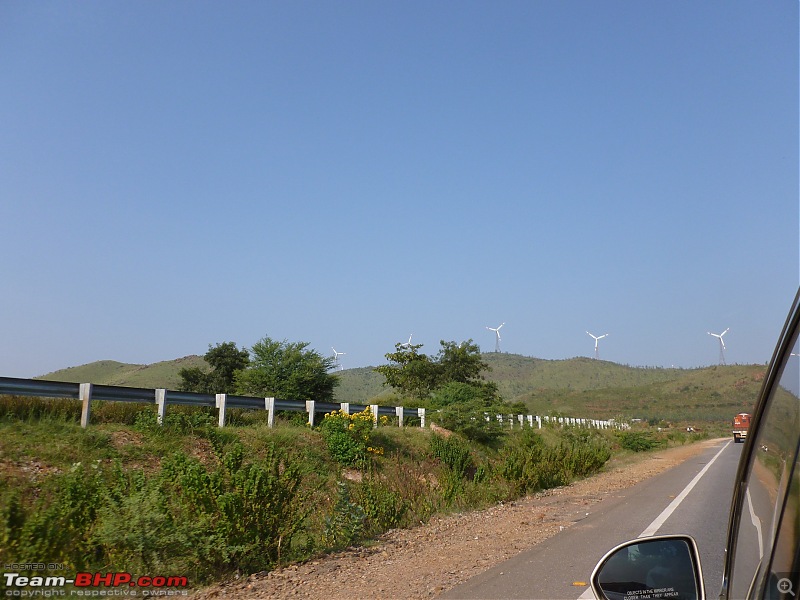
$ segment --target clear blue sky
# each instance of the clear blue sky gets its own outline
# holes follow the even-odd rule
[[[518,2],[248,1],[1,1],[0,6],[0,211],[3,250],[0,260],[0,376],[30,377],[102,359],[144,364],[207,352],[209,344],[230,341],[247,347],[264,337],[306,342],[325,355],[336,347],[346,368],[383,364],[385,354],[410,335],[435,355],[440,340],[475,340],[486,352],[495,349],[492,328],[503,322],[501,350],[550,360],[593,355],[593,334],[611,334],[600,342],[600,358],[631,365],[695,367],[718,363],[718,344],[707,332],[726,333],[728,363],[767,362],[798,283],[798,1],[672,1],[668,2],[527,0]]]

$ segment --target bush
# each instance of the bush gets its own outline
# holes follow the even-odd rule
[[[618,432],[616,436],[622,448],[635,452],[648,451],[664,445],[663,441],[656,438],[654,434],[650,432],[640,432],[627,431],[623,432]]]
[[[172,571],[192,572],[196,583],[241,571],[252,572],[268,569],[292,554],[292,540],[301,529],[310,506],[300,492],[301,476],[298,468],[272,449],[258,464],[245,463],[243,446],[215,437],[220,459],[218,465],[210,468],[179,452],[165,460],[160,473],[153,476],[137,470],[125,473],[119,465],[104,470],[98,462],[74,465],[68,473],[51,477],[45,493],[28,508],[17,493],[4,494],[0,518],[0,562],[62,563],[69,570],[115,569],[137,572]]]
[[[557,443],[547,444],[541,436],[531,430],[526,430],[502,451],[498,474],[513,485],[517,494],[566,485],[574,478],[586,476],[599,470],[611,456],[611,451],[603,438],[580,435],[574,437],[568,429]]]
[[[325,518],[322,540],[323,545],[329,549],[342,549],[354,544],[362,539],[365,529],[366,514],[363,508],[355,503],[351,502],[349,490],[344,482],[337,482],[337,499],[331,514]]]
[[[359,502],[364,511],[366,529],[370,534],[382,532],[399,526],[408,510],[409,502],[398,492],[392,489],[387,482],[378,480],[375,476],[371,476],[363,481],[359,489]]]
[[[352,415],[339,411],[328,412],[318,427],[327,444],[331,457],[342,465],[349,466],[355,465],[364,461],[368,453],[383,454],[383,448],[377,445],[371,445],[371,437],[374,425],[373,416],[369,408],[363,411]]]
[[[464,478],[470,470],[474,469],[474,465],[469,447],[458,437],[454,435],[446,438],[435,434],[431,439],[431,452],[434,458],[438,459],[447,466],[448,470],[442,480],[443,492],[443,499],[446,505],[451,505],[464,488]]]
[[[448,466],[453,474],[459,477],[464,477],[469,469],[473,468],[473,461],[469,447],[457,436],[444,437],[439,435],[432,435],[430,441],[430,447],[432,456]]]

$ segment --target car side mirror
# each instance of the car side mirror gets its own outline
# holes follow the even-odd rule
[[[699,556],[694,538],[684,535],[673,535],[637,539],[625,543],[609,551],[598,564],[591,576],[591,585],[596,597],[601,600],[705,600]]]

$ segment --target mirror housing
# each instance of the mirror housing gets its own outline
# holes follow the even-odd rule
[[[591,587],[597,599],[604,600],[705,600],[702,574],[697,547],[693,538],[686,535],[669,535],[641,538],[624,543],[609,551],[596,566],[591,577]]]

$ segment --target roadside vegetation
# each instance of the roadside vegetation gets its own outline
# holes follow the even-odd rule
[[[315,429],[293,423],[289,415],[270,430],[257,414],[236,410],[230,427],[219,429],[211,412],[183,407],[171,409],[163,426],[156,424],[153,406],[105,403],[96,408],[90,428],[79,427],[79,405],[76,401],[5,397],[0,402],[0,562],[62,563],[67,571],[126,571],[140,574],[173,573],[184,575],[195,585],[274,567],[365,542],[391,528],[415,526],[437,514],[483,507],[585,477],[601,469],[614,453],[627,453],[625,437],[611,431],[548,428],[504,431],[485,444],[455,433],[442,435],[416,427],[372,426],[371,415],[331,413]],[[689,433],[670,440],[666,433],[647,435],[657,446],[688,441]]]
[[[59,563],[67,571],[117,571],[138,574],[169,573],[187,576],[193,586],[273,568],[370,541],[391,528],[413,527],[443,513],[476,509],[566,484],[602,470],[610,460],[624,460],[627,455],[726,434],[726,423],[707,421],[691,430],[668,423],[669,408],[643,402],[635,387],[603,388],[613,378],[600,360],[577,373],[576,382],[602,381],[594,391],[566,386],[534,389],[508,375],[520,358],[484,355],[471,340],[459,343],[441,341],[437,355],[422,354],[420,345],[398,344],[381,367],[359,373],[371,390],[380,381],[379,403],[424,407],[435,427],[420,429],[413,420],[401,429],[394,418],[382,417],[376,428],[370,411],[354,414],[332,411],[309,428],[302,413],[280,414],[275,427],[268,427],[264,411],[229,410],[226,428],[217,428],[215,410],[170,405],[163,424],[157,424],[154,406],[125,403],[96,403],[89,428],[80,428],[80,403],[74,401],[0,396],[0,562]],[[332,401],[341,379],[332,360],[309,349],[308,345],[264,338],[248,351],[231,342],[210,346],[202,361],[181,359],[177,377],[182,390]],[[653,408],[626,431],[546,426],[539,430],[500,423],[493,415],[529,413],[532,404],[548,402],[539,415],[610,418],[625,412],[609,412],[606,403],[622,395],[627,402]],[[639,385],[648,399],[657,385],[674,394],[704,389],[706,379],[686,380],[677,391],[672,375],[659,373]],[[750,371],[736,374],[737,403],[743,402],[759,375]],[[552,365],[537,364],[537,377],[554,378]],[[96,365],[123,377],[119,363]],[[641,375],[625,370],[626,383]],[[582,410],[573,410],[575,397],[583,400]],[[500,380],[489,377],[494,368],[503,372]]]

